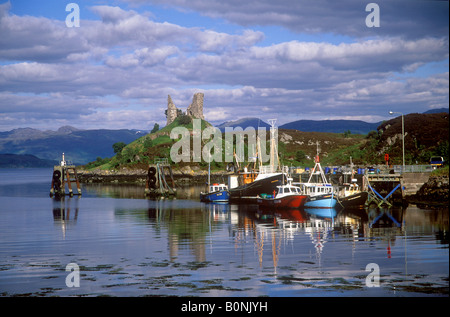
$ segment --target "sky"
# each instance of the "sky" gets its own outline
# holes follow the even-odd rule
[[[168,94],[179,109],[186,110],[196,92],[204,92],[204,116],[207,121],[216,124],[247,117],[256,117],[263,120],[276,119],[277,125],[299,120],[322,120],[343,119],[376,122],[392,119],[389,111],[405,114],[449,107],[449,2],[426,0],[246,0],[124,0],[64,1],[0,0],[0,131],[29,127],[42,130],[56,130],[65,124],[81,129],[130,129],[151,130],[155,123],[165,127]],[[79,11],[65,7],[71,3],[77,4]]]

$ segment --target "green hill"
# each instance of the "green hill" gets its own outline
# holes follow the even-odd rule
[[[118,169],[122,168],[135,169],[147,169],[149,164],[153,164],[155,159],[160,158],[168,158],[170,162],[170,149],[177,141],[170,138],[171,131],[176,127],[183,127],[191,131],[193,130],[193,123],[189,116],[181,116],[176,118],[174,122],[167,126],[156,132],[147,134],[126,145],[120,152],[110,159],[99,159],[86,165],[87,169],[97,168],[104,169]],[[201,120],[201,126],[202,130],[212,125],[205,120]],[[180,163],[181,166],[186,164]]]
[[[353,163],[360,165],[385,164],[384,156],[387,152],[391,158],[391,164],[401,164],[402,160],[401,125],[401,116],[382,123],[377,130],[366,135],[360,134],[353,134],[348,131],[343,133],[305,132],[289,129],[278,129],[278,151],[282,164],[289,166],[313,166],[316,153],[319,146],[321,161],[324,166],[349,164],[351,156]],[[175,163],[170,160],[170,151],[173,145],[180,140],[170,139],[170,133],[174,127],[185,127],[190,131],[191,153],[193,148],[192,142],[193,124],[189,117],[183,116],[178,118],[171,124],[156,132],[145,135],[128,144],[118,153],[110,159],[100,159],[87,165],[87,169],[97,168],[118,170],[123,168],[130,169],[147,169],[149,164],[153,164],[156,158],[168,158],[170,163],[176,168],[181,168],[187,165],[203,169],[207,169],[208,164],[203,161],[196,163],[192,162],[183,162]],[[449,129],[448,112],[438,114],[411,114],[405,116],[405,154],[406,164],[428,164],[429,156],[436,155],[443,156],[448,162],[448,137]],[[222,158],[222,162],[214,162],[211,166],[213,170],[225,170],[227,163]],[[202,130],[211,125],[207,121],[201,120]],[[202,148],[210,140],[202,140]],[[269,131],[267,130],[266,140],[269,141]],[[246,145],[244,157],[248,157]],[[225,152],[224,147],[223,142],[221,151]],[[226,138],[222,133],[222,141]]]

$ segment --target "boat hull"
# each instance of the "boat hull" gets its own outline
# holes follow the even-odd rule
[[[304,212],[310,217],[311,216],[318,217],[324,219],[333,219],[337,214],[337,210],[334,208],[303,208]]]
[[[334,208],[336,205],[337,201],[333,194],[326,194],[324,195],[311,196],[305,203],[304,206],[307,208]]]
[[[308,198],[308,196],[304,195],[291,195],[286,197],[278,198],[258,198],[257,200],[257,204],[262,207],[268,207],[278,209],[301,208],[305,203]]]
[[[345,208],[364,208],[366,201],[367,203],[368,196],[368,192],[359,192],[361,193],[356,193],[352,195],[345,197],[339,198],[340,204]]]
[[[235,201],[244,200],[250,197],[256,197],[262,194],[270,194],[277,190],[277,186],[283,185],[283,174],[278,174],[254,181],[248,184],[229,189],[230,196],[230,200]]]
[[[205,193],[201,193],[200,196],[200,201],[205,202],[228,202],[229,200],[229,192],[227,191],[215,191],[217,192]]]

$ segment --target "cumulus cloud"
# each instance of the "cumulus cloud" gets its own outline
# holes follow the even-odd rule
[[[182,9],[189,9],[209,17],[225,19],[233,23],[245,26],[270,25],[282,26],[298,33],[331,33],[358,37],[389,36],[411,38],[419,38],[431,35],[439,37],[448,35],[449,7],[448,1],[437,1],[432,5],[427,1],[396,0],[398,1],[382,0],[374,1],[380,6],[381,27],[375,29],[366,27],[365,20],[369,12],[366,11],[366,6],[369,2],[357,0],[281,0],[277,1],[267,0],[251,0],[243,2],[239,0],[137,0],[122,0],[126,2],[137,5],[148,4],[162,4]]]
[[[129,0],[135,7],[131,10],[113,6],[94,6],[89,9],[100,19],[83,20],[80,28],[67,28],[63,21],[48,18],[13,14],[9,2],[0,5],[0,120],[2,131],[15,122],[22,124],[25,113],[31,124],[48,124],[49,118],[58,123],[74,118],[85,127],[125,127],[143,129],[153,126],[154,122],[165,123],[164,111],[169,93],[177,106],[184,109],[191,103],[193,92],[205,92],[205,118],[216,123],[252,116],[267,120],[277,115],[279,124],[300,119],[365,118],[379,121],[394,104],[406,113],[415,107],[422,112],[428,108],[448,107],[448,35],[441,32],[441,15],[429,16],[436,8],[418,10],[418,3],[407,11],[423,23],[421,36],[410,35],[404,11],[393,30],[367,37],[367,26],[357,30],[355,21],[364,20],[367,12],[346,0],[342,2],[304,1],[249,1],[242,3],[230,1],[171,0],[164,5],[193,10],[212,17],[218,17],[246,26],[234,28],[232,33],[216,27],[188,27],[174,21],[158,22],[152,19],[153,14],[138,10],[141,3],[159,4],[158,0],[148,1]],[[296,32],[336,32],[356,36],[351,40],[338,43],[327,41],[307,41],[300,38],[269,45],[262,44],[266,36],[256,25],[281,25]],[[385,4],[381,0],[383,28],[393,15],[388,9],[399,9],[398,4]],[[430,63],[438,63],[440,68],[430,74],[416,75]],[[441,69],[447,60],[446,71]]]

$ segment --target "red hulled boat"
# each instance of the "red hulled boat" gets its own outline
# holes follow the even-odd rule
[[[257,199],[257,204],[262,207],[268,207],[277,209],[298,208],[302,208],[306,201],[307,201],[308,195],[303,194],[300,187],[291,185],[290,181],[287,185],[277,186],[277,190],[272,194],[264,194],[260,195]]]

